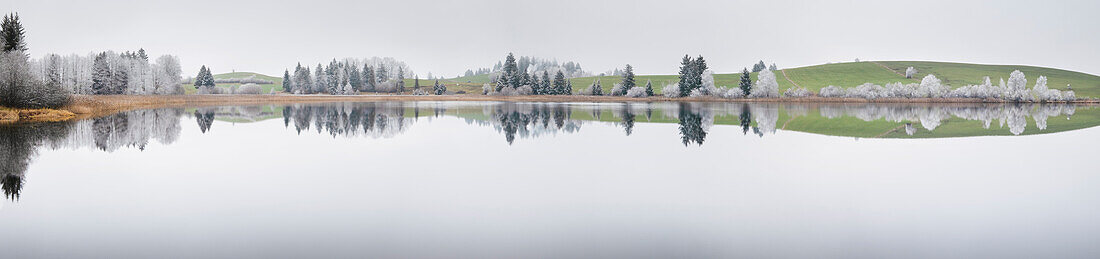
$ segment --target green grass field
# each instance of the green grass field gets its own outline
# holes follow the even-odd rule
[[[1047,76],[1049,88],[1066,90],[1066,84],[1071,84],[1078,97],[1100,97],[1100,76],[1058,69],[1016,65],[990,65],[938,62],[912,61],[866,61],[862,62],[836,63],[785,69],[775,72],[781,92],[797,84],[815,92],[827,86],[854,87],[865,83],[884,84],[897,82],[908,83],[919,83],[921,78],[930,73],[953,87],[960,87],[969,84],[980,84],[984,76],[989,76],[996,84],[1000,78],[1007,78],[1013,70],[1023,71],[1032,85],[1039,76]],[[622,79],[617,76],[571,78],[575,92],[585,88],[598,78],[606,92]],[[636,82],[642,87],[647,80],[652,80],[655,90],[659,93],[664,86],[678,81],[677,75],[637,75]],[[443,80],[450,84],[459,83],[473,87],[489,82],[489,75],[478,75],[470,77],[462,77]],[[736,87],[739,81],[740,73],[715,74],[716,85],[723,88]],[[908,79],[903,76],[905,69],[912,66],[920,72],[912,79]],[[757,73],[752,73],[751,77],[756,81]]]
[[[253,76],[258,79],[272,81],[274,84],[261,84],[262,90],[263,93],[267,93],[274,89],[274,91],[278,92],[283,90],[281,77],[276,77],[250,72],[233,72],[213,75],[215,79],[247,78]],[[194,94],[197,90],[193,84],[184,84],[185,94]],[[241,85],[239,84],[232,84],[222,83],[215,86],[220,87],[227,88]]]

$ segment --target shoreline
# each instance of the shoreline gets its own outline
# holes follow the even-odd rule
[[[618,96],[541,95],[533,96],[442,95],[304,95],[274,94],[272,95],[74,95],[68,105],[57,109],[12,109],[0,107],[0,124],[43,122],[52,122],[105,116],[120,112],[139,109],[233,105],[346,102],[415,101],[459,101],[482,102],[577,102],[610,103],[687,102],[771,103],[843,103],[864,104],[868,103],[889,104],[986,104],[1015,103],[996,99],[941,98],[928,98],[906,99],[898,98],[880,99],[807,97],[797,98],[758,98],[730,99],[711,97],[692,97],[672,98],[660,96],[637,98]],[[1091,99],[1069,102],[1053,102],[1089,105],[1100,105],[1100,100]]]

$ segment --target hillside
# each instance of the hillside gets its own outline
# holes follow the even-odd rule
[[[945,83],[954,87],[959,87],[969,84],[979,84],[985,76],[989,76],[995,84],[1002,78],[1007,79],[1013,70],[1020,70],[1027,75],[1030,87],[1040,75],[1048,77],[1049,88],[1065,90],[1067,84],[1071,84],[1078,97],[1100,97],[1100,76],[1059,69],[1017,65],[991,65],[939,62],[915,61],[866,61],[862,62],[837,63],[785,69],[775,72],[782,91],[796,84],[816,92],[820,89],[830,85],[845,87],[853,87],[865,83],[873,83],[881,85],[894,82],[911,83],[919,83],[922,78],[931,72]],[[581,90],[599,78],[606,92],[621,79],[617,76],[572,78],[575,91]],[[635,77],[639,85],[644,85],[647,80],[652,80],[655,89],[658,93],[664,86],[678,81],[677,75],[639,75]],[[471,87],[489,82],[488,75],[471,76],[444,80],[449,83],[459,83]],[[716,84],[720,87],[735,87],[739,81],[740,73],[715,74]],[[903,76],[905,69],[912,66],[920,72],[912,79],[907,79]],[[756,80],[756,73],[752,73],[752,79]]]
[[[230,73],[215,74],[214,79],[235,79],[248,78],[252,77],[258,79],[265,80],[273,82],[273,84],[260,84],[263,90],[262,92],[265,93],[269,92],[273,89],[277,92],[283,90],[282,85],[282,78],[251,72],[234,72]],[[184,89],[187,94],[192,94],[196,92],[196,90],[193,84],[185,84]],[[229,83],[218,83],[217,86],[227,88],[240,85],[241,84]]]

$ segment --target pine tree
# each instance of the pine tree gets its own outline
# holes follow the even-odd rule
[[[740,78],[740,81],[739,86],[745,96],[747,96],[751,93],[752,83],[749,70],[747,68],[743,68],[742,74]]]
[[[414,90],[419,90],[420,88],[419,79],[418,75],[414,75]]]
[[[506,58],[503,68],[502,78],[505,79],[505,85],[509,87],[518,87],[522,79],[520,74],[519,74],[517,65],[513,54],[509,53]]]
[[[562,71],[559,70],[556,74],[553,81],[553,90],[551,94],[556,95],[563,95],[565,94],[566,84],[566,80],[564,75]]]
[[[542,94],[541,86],[540,81],[537,74],[536,74],[531,77],[529,85],[531,85],[533,93],[531,94],[535,95],[539,95]]]
[[[677,96],[683,97],[689,95],[690,93],[695,87],[693,83],[694,81],[693,77],[695,72],[694,73],[693,69],[696,63],[690,56],[686,55],[682,59],[681,65],[679,73],[679,95]]]
[[[633,69],[631,65],[627,64],[623,73],[621,85],[623,86],[624,92],[634,87],[636,87],[635,76]]]
[[[540,93],[546,95],[549,94],[554,94],[554,90],[552,88],[551,80],[548,71],[542,71],[544,72],[541,78],[541,80],[540,84],[542,89],[542,93]]]
[[[767,69],[767,67],[763,61],[762,60],[753,66],[752,72],[759,72],[765,69]]]
[[[693,67],[693,80],[694,86],[693,90],[702,87],[702,76],[705,71],[709,69],[704,59],[700,54],[694,61],[695,63]]]
[[[0,23],[0,38],[2,38],[2,48],[3,52],[18,51],[26,51],[27,49],[25,35],[25,30],[21,24],[19,17],[17,13],[10,13],[12,14],[5,15]]]
[[[93,62],[92,88],[93,94],[110,94],[111,69],[107,60],[106,52],[101,53],[96,55]],[[205,69],[204,67],[200,69],[200,76]],[[198,79],[195,82],[195,86],[199,85]]]
[[[317,65],[314,71],[313,84],[313,88],[311,92],[316,93],[323,93],[327,91],[328,87],[327,77],[324,72],[323,68],[321,64],[317,64]]]
[[[654,96],[654,92],[652,86],[651,80],[647,80],[647,83],[645,87],[646,91],[645,91],[647,96]]]
[[[327,89],[330,95],[335,95],[340,93],[341,83],[337,75],[337,63],[334,58],[330,64],[326,67],[324,77],[325,75]]]
[[[562,90],[562,95],[572,95],[572,91],[573,87],[571,81],[572,80],[566,80],[566,85]]]
[[[771,71],[777,71],[778,69],[776,64],[774,63],[770,65],[768,69]]]
[[[361,91],[363,85],[362,76],[357,66],[349,66],[350,68],[348,79],[350,85],[356,92]]]
[[[397,80],[397,92],[404,92],[405,88],[405,84],[404,79],[405,79],[404,75],[404,71],[402,67],[398,67],[396,78]]]
[[[377,79],[376,83],[384,83],[389,79],[388,76],[387,72],[384,65],[380,64],[379,65],[375,72]]]
[[[283,90],[284,92],[289,93],[293,92],[291,79],[290,74],[288,70],[284,70],[284,73],[282,85],[284,89]]]
[[[364,85],[364,91],[371,92],[375,91],[375,87],[377,86],[377,78],[374,69],[368,65],[364,64],[363,76],[365,80]]]
[[[136,54],[136,57],[141,59],[145,61],[148,61],[148,56],[143,48],[140,48]]]

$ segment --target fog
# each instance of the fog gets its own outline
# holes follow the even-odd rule
[[[32,57],[48,53],[79,54],[107,50],[123,51],[144,48],[153,56],[169,54],[180,56],[185,74],[193,74],[205,63],[217,73],[248,70],[277,76],[297,62],[318,63],[341,57],[391,56],[406,62],[422,76],[431,73],[451,77],[471,68],[492,66],[508,52],[524,55],[573,60],[595,73],[633,63],[638,74],[674,74],[683,54],[704,55],[716,73],[733,73],[762,59],[781,68],[855,60],[926,60],[1047,66],[1100,74],[1100,53],[1093,50],[1100,42],[1100,19],[1093,18],[1100,1],[1059,1],[1044,3],[1021,1],[828,1],[537,1],[474,0],[470,1],[191,1],[92,1],[4,0],[0,7],[20,13],[26,27]]]

